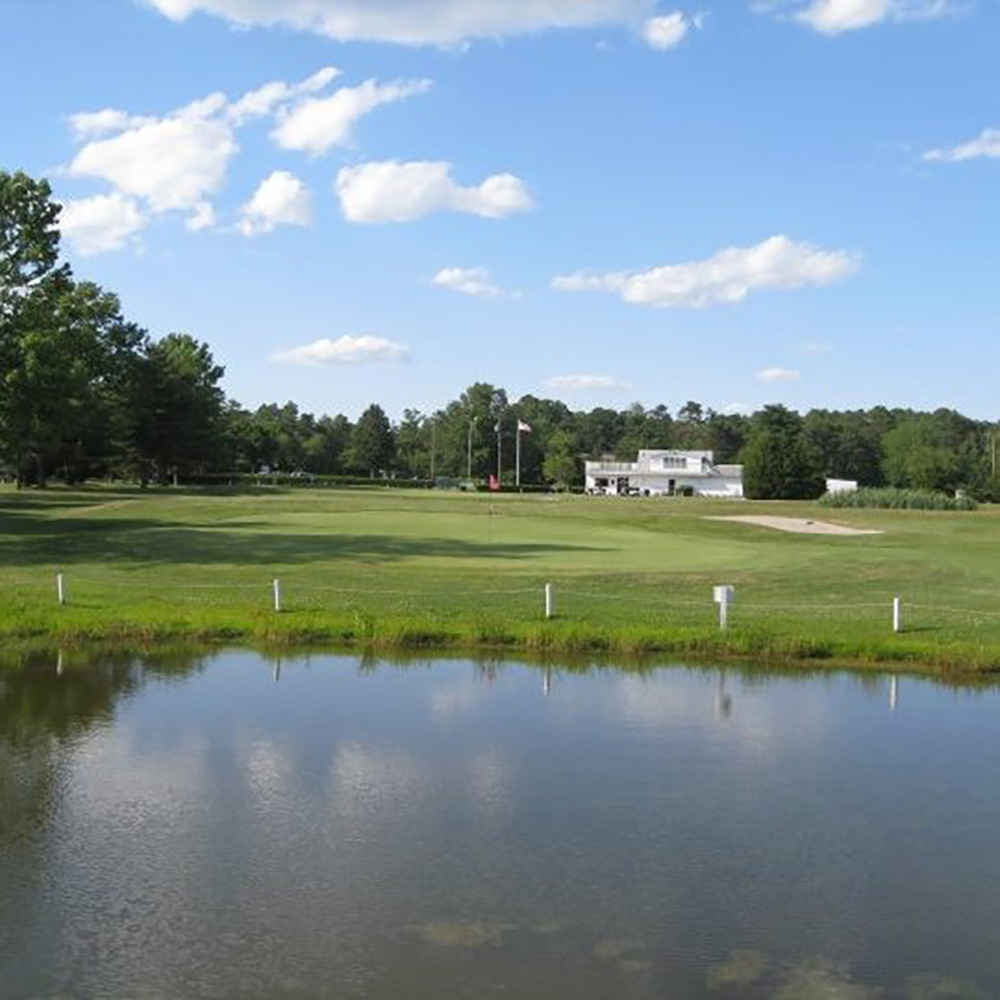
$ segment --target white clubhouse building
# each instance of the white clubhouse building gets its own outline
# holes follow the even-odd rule
[[[743,498],[743,469],[741,465],[715,464],[713,451],[644,450],[639,452],[637,462],[631,463],[602,461],[585,463],[586,492],[597,495],[610,495],[671,496],[681,494],[711,497]]]

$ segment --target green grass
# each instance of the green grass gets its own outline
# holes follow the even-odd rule
[[[822,509],[813,504],[453,494],[383,490],[263,490],[243,492],[91,490],[17,493],[0,487],[0,642],[215,640],[279,643],[367,643],[385,648],[490,647],[556,652],[659,653],[861,663],[903,662],[919,669],[958,673],[1000,671],[1000,509],[984,507],[972,513]],[[706,519],[706,515],[764,513],[819,519],[880,530],[885,534],[851,537],[797,535]],[[710,590],[717,582],[737,585],[730,632],[719,633]],[[891,598],[899,592],[906,602],[907,633],[891,634]],[[556,586],[558,619],[544,622],[541,590],[547,581]],[[283,580],[286,610],[275,615],[271,603],[271,580]],[[70,602],[56,605],[55,573],[66,575]]]

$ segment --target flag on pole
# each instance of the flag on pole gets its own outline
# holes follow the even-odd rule
[[[489,490],[492,492],[499,492],[501,489],[501,485],[499,480],[496,475],[489,475]]]
[[[517,432],[515,437],[516,443],[515,480],[515,485],[519,488],[521,484],[521,433],[531,433],[531,426],[518,418],[517,423]]]

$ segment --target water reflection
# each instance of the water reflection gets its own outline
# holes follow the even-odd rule
[[[187,651],[89,656],[67,649],[0,665],[0,995],[488,996],[563,998],[744,996],[768,998],[973,997],[996,995],[1000,977],[1000,760],[994,750],[1000,700],[993,691],[959,691],[912,680],[901,712],[897,677],[826,675],[804,678],[725,668],[660,670],[576,663],[526,665],[490,658],[451,660]]]

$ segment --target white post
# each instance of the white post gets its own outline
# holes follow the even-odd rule
[[[893,627],[894,633],[898,634],[903,631],[902,606],[902,598],[896,595],[893,600]]]
[[[554,595],[554,589],[551,583],[545,584],[545,617],[549,620],[553,618],[555,614]]]
[[[719,608],[719,628],[724,631],[728,628],[728,612],[730,603],[732,602],[735,594],[735,588],[731,585],[720,585],[713,588],[713,597]]]
[[[65,579],[63,574],[59,573],[56,578],[58,602],[60,606],[64,606],[66,603],[66,594]]]
[[[273,584],[274,609],[276,613],[280,613],[282,610],[282,585],[280,579],[274,579]]]
[[[517,488],[520,488],[521,482],[521,438],[520,419],[518,418],[516,437],[516,461],[515,484]]]

